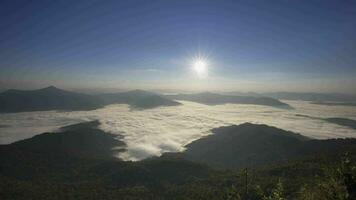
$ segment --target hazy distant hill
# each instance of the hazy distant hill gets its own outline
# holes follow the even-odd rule
[[[336,106],[356,106],[356,103],[348,102],[330,102],[316,101],[317,102],[312,102],[312,104],[321,105]]]
[[[261,95],[269,96],[274,98],[290,100],[296,100],[315,101],[327,101],[346,102],[356,102],[356,95],[342,94],[333,93],[329,94],[317,93],[302,93],[284,92],[280,92],[276,93],[264,93]]]
[[[143,109],[152,108],[160,106],[173,106],[181,104],[154,93],[138,90],[120,93],[95,95],[90,95],[78,93],[62,90],[52,86],[46,88],[35,90],[8,90],[0,94],[0,112],[15,112],[34,111],[57,110],[91,110],[99,108],[109,104],[120,103],[128,104],[135,108],[139,108]]]
[[[315,117],[307,115],[297,114],[295,115],[299,117],[304,117],[312,119],[320,120],[335,124],[342,126],[348,127],[354,129],[356,129],[356,120],[345,118],[338,117],[328,118]]]
[[[356,129],[356,120],[349,119],[345,118],[326,118],[325,121],[329,121],[328,122],[337,124],[343,126],[349,127],[353,129]]]
[[[33,111],[56,110],[87,110],[96,109],[104,105],[95,98],[89,95],[88,95],[62,90],[52,86],[46,88],[35,90],[8,90],[0,94],[0,112],[16,112]]]
[[[287,108],[291,108],[289,105],[278,100],[272,98],[266,97],[241,96],[225,95],[224,95],[213,93],[206,92],[204,93],[190,94],[186,94],[168,95],[166,96],[172,99],[179,100],[193,101],[196,102],[209,105],[215,105],[231,103],[236,104],[248,104],[261,105],[278,107]]]
[[[134,108],[143,108],[141,109],[153,108],[161,106],[176,106],[181,104],[177,102],[169,99],[165,97],[154,93],[141,90],[133,90],[126,92],[118,93],[106,94],[98,95],[98,97],[102,99],[106,104],[121,103],[128,104],[132,106]]]
[[[356,139],[341,139],[319,140],[313,140],[292,132],[265,125],[261,125],[247,123],[243,124],[217,128],[212,130],[213,134],[197,140],[187,145],[187,150],[183,153],[184,157],[194,161],[204,162],[216,167],[225,168],[235,168],[256,166],[269,163],[297,158],[303,156],[314,155],[323,153],[332,154],[343,151],[351,147],[355,149],[356,145]]]

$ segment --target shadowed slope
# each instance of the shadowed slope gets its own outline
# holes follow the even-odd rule
[[[315,155],[321,153],[333,154],[349,148],[355,148],[356,144],[356,139],[341,139],[319,140],[313,140],[292,132],[265,125],[261,125],[246,123],[244,124],[217,128],[212,130],[213,134],[197,140],[187,145],[187,149],[183,154],[184,157],[192,160],[206,163],[216,167],[227,168],[235,168],[256,166],[274,162],[297,158],[302,156]]]
[[[356,106],[356,103],[354,102],[329,102],[315,101],[317,102],[312,102],[312,104],[320,105],[335,106]]]
[[[28,91],[22,90],[8,90],[0,94],[0,112],[16,112],[33,111],[56,110],[89,110],[96,109],[104,105],[95,98],[89,95],[66,91],[51,86],[46,88],[35,90]]]
[[[203,199],[226,200],[226,194],[230,191],[232,183],[241,193],[245,182],[239,171],[223,171],[213,170],[207,166],[182,159],[182,154],[176,153],[137,162],[128,162],[111,158],[112,152],[105,144],[111,145],[113,141],[110,134],[101,132],[96,133],[98,122],[94,121],[66,127],[59,132],[46,134],[19,142],[7,145],[0,145],[0,196],[5,199],[134,199]],[[296,197],[306,183],[317,185],[316,175],[323,177],[328,176],[323,173],[324,167],[335,167],[333,160],[338,157],[334,153],[347,149],[346,147],[355,146],[355,140],[332,140],[320,148],[314,148],[319,145],[319,141],[309,139],[294,133],[263,125],[243,124],[244,125],[218,128],[216,135],[224,135],[223,139],[216,140],[217,146],[203,145],[203,152],[207,149],[222,148],[220,156],[225,157],[231,151],[235,152],[232,158],[241,159],[237,156],[245,156],[236,151],[237,146],[244,154],[255,153],[265,153],[261,156],[271,155],[267,151],[271,148],[276,148],[275,154],[288,155],[284,150],[290,149],[282,141],[288,142],[290,148],[295,147],[294,143],[311,143],[298,150],[296,155],[317,155],[321,152],[328,152],[327,162],[321,157],[305,160],[288,161],[262,170],[249,169],[249,179],[253,180],[250,186],[261,186],[264,192],[270,191],[270,186],[276,184],[280,178],[289,181],[285,184],[288,197]],[[91,151],[90,155],[85,153],[87,146],[91,146],[99,152]],[[237,139],[242,137],[246,133],[254,137],[247,137],[239,143]],[[92,156],[99,153],[111,156],[107,157]],[[210,151],[212,158],[216,159],[215,151]],[[69,145],[64,144],[60,141],[68,141]],[[240,149],[242,144],[247,150]],[[247,148],[255,146],[257,150]],[[203,153],[201,158],[207,158]],[[66,140],[73,139],[73,143]],[[288,157],[292,160],[297,157]],[[238,129],[241,133],[235,133]],[[238,138],[233,136],[238,134]]]
[[[356,129],[356,120],[349,119],[345,118],[326,118],[325,121],[332,123],[338,124],[339,125],[348,127],[354,129]]]
[[[124,147],[125,143],[114,138],[119,136],[102,131],[96,127],[100,124],[98,121],[92,121],[90,122],[86,122],[61,128],[60,132],[50,133],[45,133],[20,141],[7,145],[3,145],[3,148],[13,148],[21,151],[28,152],[49,154],[56,155],[67,155],[72,157],[89,158],[113,159],[113,147]]]
[[[181,105],[180,103],[169,99],[157,94],[141,90],[134,90],[132,91],[125,92],[121,93],[111,94],[106,94],[100,95],[100,97],[105,103],[109,104],[118,103],[129,104],[132,108],[137,109],[148,109],[163,106],[174,106]]]
[[[84,183],[92,181],[95,183],[104,182],[109,185],[122,186],[151,185],[157,185],[168,182],[178,184],[183,183],[194,177],[200,177],[207,176],[212,170],[206,166],[181,159],[162,159],[154,158],[138,162],[123,161],[113,156],[114,149],[118,147],[124,150],[125,144],[120,141],[115,139],[116,136],[98,129],[99,121],[93,121],[73,125],[62,128],[60,132],[44,133],[21,141],[6,145],[0,145],[0,181],[2,176],[29,181],[39,181],[76,184],[81,182]]]
[[[62,90],[52,86],[43,89],[26,91],[24,90],[8,90],[0,94],[0,112],[17,112],[36,111],[59,110],[77,111],[78,110],[92,110],[100,108],[110,104],[129,104],[132,108],[145,109],[153,108],[161,106],[175,106],[181,104],[157,94],[140,90],[135,90],[127,92],[110,94],[90,95],[83,94]]]
[[[261,105],[277,107],[282,108],[286,108],[290,109],[291,107],[287,104],[275,99],[267,97],[262,97],[244,96],[240,96],[224,95],[206,92],[207,93],[189,94],[167,95],[169,98],[177,100],[182,100],[191,101],[208,105],[217,105],[230,103],[235,104],[244,104]]]
[[[335,124],[342,126],[348,127],[354,129],[356,129],[356,120],[345,118],[338,117],[328,118],[315,117],[307,115],[297,114],[295,115],[299,117],[304,117],[312,119],[320,120]]]

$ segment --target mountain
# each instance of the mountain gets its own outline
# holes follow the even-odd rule
[[[104,105],[95,98],[89,95],[88,95],[62,90],[52,86],[41,89],[28,91],[22,90],[8,90],[0,94],[0,112],[17,112],[34,111],[57,110],[90,110],[99,108]]]
[[[321,154],[334,154],[351,148],[356,149],[356,139],[340,139],[318,140],[311,139],[292,132],[265,125],[245,123],[245,124],[223,127],[212,129],[213,134],[194,141],[186,146],[186,151],[182,153],[184,158],[198,162],[206,163],[212,166],[220,168],[237,168],[258,166],[280,161],[284,161],[300,157]]]
[[[10,144],[0,146],[0,183],[3,177],[24,181],[47,182],[52,182],[56,184],[85,184],[89,182],[98,184],[104,181],[107,185],[123,187],[141,185],[159,185],[163,183],[171,183],[180,184],[188,181],[189,179],[207,176],[212,171],[209,167],[189,161],[178,159],[165,159],[153,158],[138,162],[123,161],[113,155],[125,152],[125,143],[120,140],[120,136],[111,134],[97,128],[101,124],[97,121],[91,121],[64,127],[59,132],[43,133],[35,136],[31,138]],[[0,188],[0,197],[2,192]]]
[[[205,92],[206,93],[188,94],[167,95],[167,97],[172,99],[179,100],[191,101],[208,105],[217,105],[230,103],[237,104],[246,104],[261,105],[277,107],[284,108],[291,108],[289,105],[278,100],[272,98],[266,97],[242,96],[225,95],[213,93]]]
[[[336,106],[356,106],[356,103],[354,102],[330,102],[316,101],[317,102],[312,102],[312,104],[321,105]]]
[[[262,96],[285,100],[301,100],[305,101],[322,102],[337,102],[352,103],[356,103],[356,95],[354,94],[329,93],[315,93],[311,92],[307,93],[299,92],[268,92],[264,93],[246,92],[229,92],[225,94],[244,96],[251,96],[260,97]]]
[[[333,93],[328,94],[326,93],[308,93],[288,92],[277,92],[273,93],[262,93],[261,95],[279,99],[292,100],[316,101],[323,101],[342,102],[356,102],[356,95],[343,94]]]
[[[306,195],[321,197],[318,199],[334,199],[335,195],[342,196],[348,196],[355,200],[355,177],[350,169],[354,169],[354,157],[347,157],[346,162],[339,164],[340,154],[348,150],[352,153],[356,153],[355,140],[331,140],[327,145],[323,145],[324,158],[320,153],[319,142],[293,133],[264,125],[244,124],[245,125],[217,128],[217,135],[226,135],[219,140],[216,146],[203,146],[203,150],[221,148],[219,155],[228,159],[231,151],[235,153],[233,159],[242,160],[238,157],[244,154],[262,153],[261,157],[280,155],[288,155],[289,159],[284,162],[280,162],[267,166],[260,166],[243,170],[215,170],[203,164],[184,159],[181,153],[173,153],[136,162],[123,161],[112,156],[116,146],[124,148],[124,144],[113,135],[99,130],[99,121],[92,121],[65,127],[58,132],[40,134],[32,138],[6,145],[0,145],[0,199],[5,200],[40,199],[94,199],[140,199],[145,200],[160,199],[191,200],[200,199],[215,200],[238,199],[273,199],[265,197],[271,194],[278,194],[279,199],[304,199]],[[297,147],[296,143],[312,142],[300,150],[302,155],[316,155],[307,157],[296,158],[291,156],[291,148],[281,143],[285,141],[292,146]],[[245,133],[238,133],[241,138],[241,142],[234,136],[239,128]],[[257,155],[249,158],[260,160]],[[274,148],[272,153],[264,152]],[[276,185],[284,190],[274,189]],[[243,142],[248,143],[241,147]],[[242,153],[236,150],[237,146]],[[207,155],[202,155],[205,160]],[[210,151],[214,157],[214,151]],[[221,147],[222,142],[226,145]]]
[[[34,152],[46,152],[55,155],[65,155],[73,157],[88,158],[92,158],[109,159],[113,158],[113,154],[124,150],[125,143],[117,139],[115,139],[121,136],[106,133],[96,127],[100,124],[98,121],[91,121],[64,127],[55,133],[42,133],[31,138],[12,143],[10,147],[23,151]],[[113,152],[113,148],[119,149]]]
[[[154,93],[141,90],[133,90],[131,91],[119,93],[103,94],[99,96],[98,97],[102,99],[105,103],[110,104],[119,103],[128,104],[133,108],[146,109],[153,108],[161,106],[174,106],[181,105],[180,103],[169,99],[163,96]]]
[[[31,111],[52,110],[56,109],[61,110],[87,110],[99,108],[101,104],[91,97],[92,96],[67,91],[56,88],[56,87],[51,86],[41,89],[28,91],[22,90],[8,90],[0,94],[0,112],[16,112]]]
[[[336,117],[332,118],[325,118],[309,116],[309,115],[296,114],[296,116],[301,117],[309,118],[311,119],[320,120],[335,124],[342,126],[348,127],[349,128],[356,129],[356,120],[345,118]]]
[[[175,106],[181,104],[157,94],[140,90],[135,90],[127,92],[95,95],[90,95],[78,93],[62,90],[52,86],[46,88],[35,90],[8,90],[0,94],[0,112],[18,112],[35,111],[58,110],[66,110],[70,111],[85,110],[92,110],[100,108],[110,104],[121,103],[128,104],[134,108],[144,109],[153,108],[161,106]]]
[[[339,125],[348,127],[354,129],[356,129],[356,120],[349,119],[345,118],[326,118],[325,121],[332,123],[338,124]]]

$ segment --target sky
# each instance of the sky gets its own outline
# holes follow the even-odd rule
[[[276,91],[323,92],[356,93],[356,1],[348,0],[339,1],[319,0],[293,0],[197,1],[193,0],[167,1],[117,1],[69,0],[49,1],[1,0],[0,5],[0,89],[17,88],[29,89],[54,85],[64,88],[134,88],[147,89],[247,91],[261,92]],[[194,69],[194,63],[202,59],[207,66],[203,77]]]

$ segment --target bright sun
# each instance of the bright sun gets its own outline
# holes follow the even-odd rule
[[[199,59],[197,60],[195,60],[193,64],[193,68],[194,70],[200,78],[205,77],[207,74],[207,62],[205,60]]]

